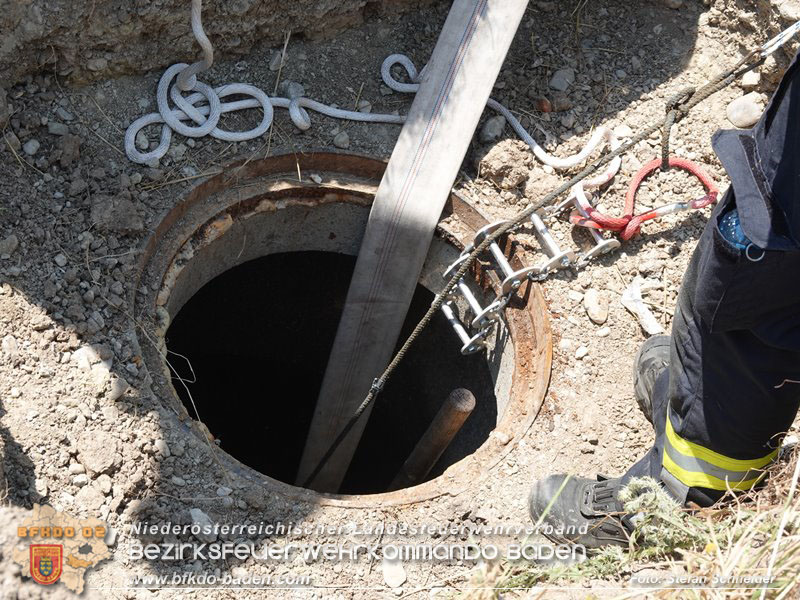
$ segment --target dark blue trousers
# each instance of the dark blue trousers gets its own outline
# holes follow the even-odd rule
[[[730,490],[748,490],[763,480],[763,469],[775,459],[783,435],[794,421],[800,401],[800,189],[800,71],[796,56],[760,122],[752,130],[719,132],[713,144],[733,183],[712,215],[700,239],[683,280],[672,327],[670,366],[654,386],[653,413],[656,438],[653,448],[628,471],[624,478],[648,475],[662,481],[677,499],[708,506]],[[734,207],[738,211],[742,229],[751,243],[745,250],[728,241],[720,232],[719,220]]]

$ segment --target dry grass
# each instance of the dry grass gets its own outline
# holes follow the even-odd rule
[[[736,598],[768,598],[778,600],[800,597],[800,448],[796,446],[771,468],[769,480],[763,489],[743,496],[731,496],[713,508],[693,510],[681,508],[668,497],[652,479],[633,481],[625,498],[626,511],[642,513],[645,517],[637,526],[628,549],[610,547],[581,563],[555,567],[503,564],[481,569],[473,578],[471,585],[484,585],[488,588],[479,592],[472,591],[462,597],[483,600],[524,596],[529,589],[543,586],[565,587],[589,580],[597,581],[606,598],[615,587],[619,598],[642,597],[669,599],[695,598],[705,600]],[[663,575],[679,574],[710,583],[696,588],[647,589],[631,587],[629,592],[620,592],[619,588],[628,588],[631,575],[645,568]],[[760,586],[712,584],[715,578],[727,580],[747,577],[768,576],[770,583]]]

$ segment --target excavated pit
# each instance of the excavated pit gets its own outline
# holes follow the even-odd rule
[[[544,302],[537,286],[526,285],[507,309],[504,323],[491,338],[488,353],[462,357],[458,339],[442,315],[436,316],[379,397],[339,494],[322,494],[286,483],[294,480],[374,194],[386,164],[357,156],[320,153],[302,156],[281,156],[234,166],[201,184],[167,215],[144,250],[135,309],[141,323],[151,323],[152,331],[140,336],[143,358],[153,376],[154,391],[174,410],[186,435],[205,437],[219,445],[218,457],[228,473],[254,480],[287,496],[350,506],[407,503],[465,489],[498,462],[533,422],[547,387],[551,356],[550,334]],[[441,274],[487,220],[476,210],[453,193],[434,238],[399,343],[403,341],[445,283]],[[460,386],[474,392],[478,406],[423,483],[403,490],[388,491],[389,484],[449,393]],[[499,285],[495,274],[484,266],[471,273],[473,290],[487,304]],[[511,261],[519,265],[525,257],[517,249]]]

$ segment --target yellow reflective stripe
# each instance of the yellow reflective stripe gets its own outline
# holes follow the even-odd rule
[[[676,434],[672,426],[669,412],[666,421],[666,434],[668,441],[673,448],[684,455],[698,458],[721,468],[732,471],[746,471],[752,469],[760,469],[771,463],[778,454],[778,448],[765,457],[757,459],[741,460],[728,457],[682,438]]]
[[[665,451],[663,455],[662,465],[681,482],[690,487],[700,487],[723,491],[730,489],[735,490],[750,490],[764,475],[743,481],[726,481],[716,477],[699,472],[688,471],[682,468],[673,461]]]

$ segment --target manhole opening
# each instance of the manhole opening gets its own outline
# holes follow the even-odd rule
[[[168,351],[186,357],[190,362],[176,358],[171,362],[186,385],[173,376],[173,385],[190,415],[196,416],[189,392],[203,422],[219,441],[221,448],[244,464],[268,476],[289,483],[294,481],[356,260],[354,256],[332,252],[302,251],[271,254],[250,260],[223,272],[200,288],[176,313],[166,334]],[[390,483],[450,392],[459,386],[471,390],[477,399],[476,408],[427,478],[440,476],[446,468],[476,451],[486,440],[498,421],[498,405],[493,378],[485,355],[461,356],[459,344],[445,318],[437,315],[397,370],[376,403],[339,493],[366,494],[388,491]],[[432,302],[434,293],[418,284],[399,342],[405,339]]]

